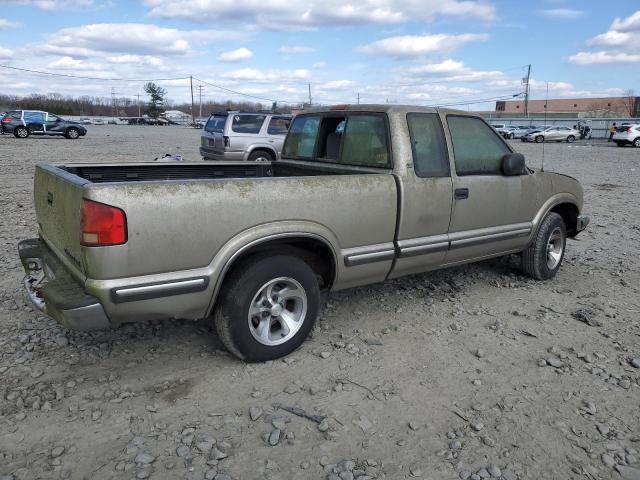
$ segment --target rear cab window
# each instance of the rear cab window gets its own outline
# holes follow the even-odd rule
[[[370,167],[391,168],[391,162],[387,121],[385,115],[376,113],[365,113],[356,112],[343,114],[318,114],[302,115],[295,118],[293,122],[283,148],[282,158],[303,159],[326,163]]]
[[[215,114],[210,116],[205,126],[205,131],[213,133],[223,133],[224,128],[228,117],[227,115],[219,115]]]
[[[414,171],[418,177],[446,177],[450,176],[450,168],[446,142],[439,114],[435,113],[407,113],[407,120],[411,141],[414,165]]]
[[[233,115],[231,126],[231,130],[235,133],[246,134],[259,134],[266,118],[266,115],[256,115],[250,114],[246,115]]]
[[[468,175],[502,175],[502,157],[512,152],[498,134],[482,120],[476,117],[449,115],[447,121],[451,136],[454,155],[454,161],[457,175],[461,176]]]

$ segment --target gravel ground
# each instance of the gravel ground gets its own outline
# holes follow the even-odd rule
[[[16,243],[37,233],[32,200],[33,165],[41,161],[139,161],[178,152],[188,160],[198,160],[198,131],[174,127],[92,127],[87,137],[76,141],[53,138],[33,138],[21,141],[7,135],[0,137],[1,192],[0,242],[0,479],[68,478],[241,479],[505,479],[640,479],[640,210],[638,206],[640,150],[613,148],[607,144],[546,145],[546,168],[576,176],[585,187],[586,210],[594,215],[589,229],[569,244],[563,267],[554,280],[540,283],[519,275],[516,258],[505,258],[332,294],[311,339],[285,360],[247,366],[226,354],[208,322],[173,321],[126,325],[116,330],[88,334],[67,331],[34,310],[24,296]],[[542,145],[514,143],[533,167],[540,166]]]

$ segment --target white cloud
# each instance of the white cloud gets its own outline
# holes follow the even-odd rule
[[[246,48],[242,47],[235,50],[224,52],[220,54],[217,58],[218,61],[223,62],[239,62],[248,60],[253,57],[253,52]]]
[[[613,64],[636,63],[640,63],[640,53],[633,54],[620,52],[597,51],[599,52],[579,52],[576,54],[569,57],[569,62],[575,64],[581,65],[602,64]]]
[[[117,64],[121,64],[125,65],[129,64],[142,65],[152,67],[163,67],[167,64],[160,58],[155,56],[147,55],[119,54],[119,55],[108,56],[104,58],[108,63]]]
[[[550,9],[542,10],[539,12],[544,16],[549,18],[558,19],[576,19],[584,16],[585,12],[581,10],[566,8],[558,8],[554,9]]]
[[[47,42],[39,48],[46,53],[78,57],[86,57],[98,55],[130,54],[141,55],[185,55],[192,52],[194,43],[205,43],[223,40],[232,40],[238,38],[238,32],[213,31],[209,30],[183,31],[171,28],[160,27],[152,24],[128,23],[119,24],[93,24],[76,27],[64,28],[50,35]]]
[[[327,67],[327,63],[323,61],[319,61],[312,64],[312,68],[317,69],[322,69]]]
[[[198,23],[213,23],[223,19],[227,22],[248,23],[264,28],[276,30],[304,30],[313,29],[323,26],[336,26],[374,24],[397,24],[413,21],[431,21],[437,16],[460,17],[471,17],[486,21],[496,20],[496,8],[487,0],[361,0],[357,2],[346,0],[191,0],[145,0],[145,4],[151,8],[150,14],[155,17],[187,19]]]
[[[625,19],[615,18],[608,31],[598,35],[587,41],[587,46],[592,47],[604,47],[604,50],[588,52],[579,52],[569,57],[569,62],[580,65],[601,64],[619,64],[640,63],[640,10]]]
[[[303,46],[282,46],[279,48],[279,52],[285,54],[298,54],[311,53],[315,51],[315,48]]]
[[[356,51],[372,55],[380,55],[398,57],[410,57],[421,56],[431,53],[439,53],[451,51],[469,42],[486,41],[489,37],[485,34],[465,34],[457,35],[436,34],[432,35],[411,35],[388,37],[363,46],[357,47]]]
[[[455,82],[500,81],[506,79],[503,72],[495,70],[488,71],[474,70],[468,67],[462,62],[450,59],[447,59],[439,63],[428,63],[404,70],[414,76],[422,78],[434,78],[440,81]]]
[[[358,85],[357,82],[350,80],[334,80],[326,82],[316,85],[317,88],[325,90],[340,90],[351,89]]]
[[[84,8],[92,6],[95,2],[92,0],[2,0],[6,4],[10,3],[20,5],[33,6],[45,10],[58,10],[64,8],[66,9],[71,8]]]
[[[244,68],[223,73],[222,76],[224,78],[249,82],[263,83],[266,82],[270,83],[277,82],[291,82],[308,81],[311,77],[311,72],[306,69],[284,70],[271,70],[265,71],[252,68]]]
[[[12,50],[10,50],[1,46],[0,47],[0,59],[3,60],[7,60],[12,58],[13,57],[13,53]]]
[[[15,22],[0,18],[0,30],[7,28],[16,28],[21,26],[20,22]]]

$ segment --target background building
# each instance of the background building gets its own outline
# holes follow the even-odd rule
[[[561,114],[566,117],[572,117],[576,118],[587,117],[640,117],[640,97],[630,95],[622,97],[588,98],[539,100],[530,100],[528,109],[530,115],[538,116],[545,113],[550,114]],[[525,116],[525,103],[522,99],[515,101],[496,101],[495,116],[516,116]]]

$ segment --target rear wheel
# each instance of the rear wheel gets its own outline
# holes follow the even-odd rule
[[[614,142],[616,143],[617,147],[624,147],[624,143],[618,141]],[[634,145],[635,147],[635,142]]]
[[[573,143],[576,139],[575,136],[571,135],[570,134],[567,138],[567,142],[569,143]]]
[[[267,257],[257,256],[251,257],[235,268],[226,282],[214,313],[214,323],[220,338],[227,349],[237,357],[246,361],[253,362],[272,360],[286,355],[298,348],[306,338],[313,327],[317,316],[320,302],[320,292],[317,278],[313,270],[303,261],[296,257],[285,255],[273,255]]]
[[[274,161],[273,155],[269,152],[264,150],[256,150],[251,153],[248,158],[248,161]]]
[[[80,135],[80,133],[78,129],[72,127],[66,130],[65,137],[68,139],[78,139]]]
[[[30,132],[28,128],[24,126],[19,126],[14,129],[14,136],[18,138],[28,138],[30,134]]]
[[[522,254],[522,267],[525,273],[536,280],[546,280],[554,277],[561,266],[565,251],[566,243],[566,227],[564,221],[560,215],[551,211],[543,220],[533,241],[529,247]]]
[[[535,142],[538,143],[542,143],[544,141],[544,137],[542,136],[536,136],[535,138]]]
[[[640,137],[636,138],[633,142],[633,146],[636,148],[640,148]]]

